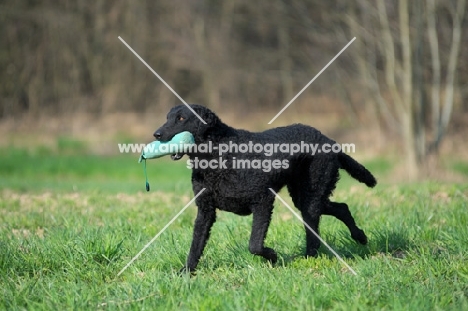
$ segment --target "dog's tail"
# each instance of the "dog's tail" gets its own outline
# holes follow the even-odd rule
[[[360,182],[364,183],[369,187],[374,187],[377,183],[375,178],[366,168],[351,157],[344,153],[339,153],[338,158],[342,169],[346,170],[350,175],[352,177]]]

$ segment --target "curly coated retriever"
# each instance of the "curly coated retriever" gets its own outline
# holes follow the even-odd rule
[[[315,232],[319,232],[319,222],[321,215],[331,215],[342,221],[349,229],[353,239],[362,244],[367,244],[367,236],[356,225],[346,203],[331,202],[329,198],[333,191],[339,178],[339,169],[344,169],[354,178],[370,187],[376,186],[376,179],[367,169],[342,151],[328,152],[336,143],[314,128],[306,125],[298,124],[270,129],[263,132],[256,133],[227,126],[214,112],[203,106],[189,105],[206,123],[205,125],[185,104],[171,109],[167,116],[167,122],[154,133],[155,138],[161,141],[168,141],[175,135],[183,131],[191,131],[199,148],[203,144],[205,148],[192,149],[185,152],[189,157],[187,166],[192,168],[192,186],[195,194],[207,188],[196,200],[198,211],[194,226],[193,239],[184,271],[195,271],[210,234],[210,230],[216,219],[216,208],[243,216],[253,214],[252,230],[249,245],[249,249],[252,254],[259,255],[273,263],[277,262],[277,254],[273,249],[265,246],[264,242],[271,219],[275,196],[268,188],[278,192],[286,185],[295,206],[301,212],[303,219]],[[306,256],[316,256],[320,244],[320,240],[306,228]],[[311,147],[307,152],[297,152],[297,145],[306,150],[306,145]],[[184,154],[172,154],[172,160],[179,160]],[[311,152],[316,145],[316,152]]]

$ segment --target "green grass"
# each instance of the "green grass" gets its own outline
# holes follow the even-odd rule
[[[132,193],[145,188],[145,182],[143,164],[138,164],[138,155],[123,155],[106,157],[88,154],[84,152],[65,152],[57,153],[45,148],[40,148],[33,151],[29,151],[22,149],[7,149],[1,150],[0,163],[0,188],[7,188],[22,191],[87,191],[121,192]],[[190,188],[190,172],[186,167],[185,161],[174,162],[167,158],[147,162],[147,169],[149,181],[154,190],[174,191]]]
[[[458,173],[464,175],[464,176],[468,176],[468,163],[464,162],[457,161],[453,163],[452,162],[451,168]]]
[[[274,267],[247,252],[251,218],[220,212],[196,276],[191,278],[177,275],[185,260],[190,244],[196,208],[192,206],[183,214],[117,279],[117,274],[142,248],[192,197],[189,173],[182,161],[174,162],[161,159],[148,162],[148,172],[153,191],[144,193],[144,175],[134,156],[97,157],[78,152],[56,154],[45,149],[29,152],[18,150],[1,150],[0,163],[0,309],[66,310],[127,309],[142,310],[377,310],[468,310],[468,218],[467,207],[468,186],[433,182],[399,185],[379,184],[376,189],[368,189],[344,176],[335,194],[336,200],[348,202],[359,226],[367,232],[370,241],[368,246],[357,245],[350,237],[344,225],[335,219],[323,216],[321,226],[322,236],[359,275],[354,276],[323,246],[317,259],[303,259],[305,234],[303,227],[281,203],[277,202],[266,244],[278,250],[280,261]],[[378,160],[369,165],[378,177],[389,171],[389,162]],[[69,143],[65,149],[82,147]],[[290,202],[285,191],[281,195]]]

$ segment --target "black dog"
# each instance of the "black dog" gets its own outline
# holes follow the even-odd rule
[[[214,150],[207,152],[192,150],[186,152],[191,159],[193,192],[197,195],[203,188],[207,189],[196,200],[198,212],[195,222],[192,243],[186,264],[183,270],[192,271],[196,268],[210,234],[210,230],[216,218],[216,208],[240,215],[254,214],[249,249],[252,254],[259,255],[274,263],[278,260],[274,249],[263,246],[271,218],[275,196],[268,188],[278,192],[286,185],[295,205],[299,209],[305,222],[318,234],[320,215],[331,215],[340,220],[349,228],[352,238],[362,244],[367,244],[367,236],[356,225],[346,203],[331,202],[329,198],[333,191],[339,178],[339,168],[344,169],[354,178],[370,187],[376,186],[376,179],[366,168],[344,153],[340,152],[297,153],[293,154],[277,150],[270,156],[250,150],[232,150],[220,156],[217,146],[224,145],[259,144],[263,146],[278,144],[302,144],[332,145],[336,142],[328,138],[315,128],[300,124],[276,128],[259,133],[255,133],[230,127],[221,121],[217,115],[205,107],[197,105],[189,106],[207,123],[205,124],[184,104],[171,109],[167,116],[167,122],[154,133],[155,138],[161,141],[167,141],[180,132],[189,131],[194,135],[196,145],[205,144],[211,141]],[[306,227],[306,256],[316,256],[321,242]],[[219,161],[218,165],[197,167],[203,163]],[[184,154],[173,154],[171,158],[178,161]]]

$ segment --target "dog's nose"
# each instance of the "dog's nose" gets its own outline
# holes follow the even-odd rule
[[[156,131],[153,135],[158,141],[161,137],[161,133],[158,131]]]

